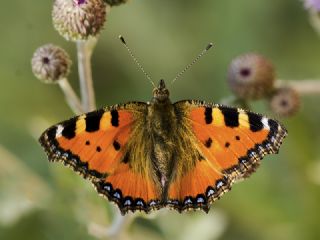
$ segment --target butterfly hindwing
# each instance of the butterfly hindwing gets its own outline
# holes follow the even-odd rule
[[[183,113],[183,121],[192,129],[194,141],[197,141],[197,146],[202,156],[198,159],[196,159],[194,167],[191,171],[181,174],[175,178],[169,189],[168,205],[180,210],[201,208],[207,212],[210,203],[219,198],[224,193],[230,190],[232,184],[238,180],[245,178],[251,175],[259,165],[261,160],[266,154],[277,153],[284,137],[287,135],[287,130],[276,121],[268,118],[261,115],[240,109],[222,106],[217,104],[209,104],[199,101],[181,101],[174,104],[177,111]]]
[[[45,131],[40,138],[40,142],[48,155],[50,161],[60,161],[85,177],[90,179],[99,193],[105,196],[118,205],[122,213],[132,210],[143,210],[147,212],[152,209],[158,208],[158,195],[153,181],[147,173],[152,171],[148,169],[149,166],[143,162],[130,162],[128,147],[137,130],[139,132],[139,120],[144,113],[146,107],[145,103],[134,102],[123,105],[117,105],[78,116],[58,124]],[[139,165],[143,167],[144,171],[140,170]],[[138,167],[131,166],[135,163]]]

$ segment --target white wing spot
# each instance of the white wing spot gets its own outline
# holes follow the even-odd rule
[[[270,130],[270,127],[268,122],[268,118],[264,117],[263,117],[261,122],[263,123],[264,127],[264,129]]]
[[[121,197],[119,193],[117,192],[116,191],[113,195],[115,198],[120,199]]]
[[[139,200],[140,201],[137,201],[136,205],[138,206],[142,206],[143,207],[144,206],[143,202]]]
[[[214,195],[214,190],[210,189],[208,192],[207,196],[209,197],[213,195]]]
[[[219,181],[216,185],[216,186],[218,189],[222,187],[224,184],[222,181]]]
[[[64,128],[62,125],[58,125],[57,127],[56,134],[56,138],[58,138],[62,136],[62,132]]]
[[[204,203],[204,199],[201,197],[200,196],[197,200],[197,203]]]

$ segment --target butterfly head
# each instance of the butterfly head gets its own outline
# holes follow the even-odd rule
[[[161,79],[159,83],[158,87],[153,90],[153,101],[159,103],[164,103],[168,101],[169,99],[169,92],[165,85],[165,83],[163,79]]]

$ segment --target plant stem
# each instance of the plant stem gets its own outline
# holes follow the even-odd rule
[[[83,108],[79,99],[77,95],[74,91],[69,82],[66,78],[59,80],[58,83],[63,92],[65,96],[65,98],[68,104],[75,114],[78,114],[83,113]]]
[[[93,84],[91,64],[91,59],[92,53],[97,41],[95,38],[93,38],[86,41],[78,41],[77,44],[78,66],[80,86],[81,92],[82,103],[82,107],[86,112],[94,110],[96,108],[94,91]],[[90,234],[99,238],[106,238],[106,237],[114,239],[118,238],[121,234],[125,227],[129,223],[132,218],[127,215],[123,216],[117,211],[112,224],[108,228],[92,223],[89,226],[89,232]]]
[[[95,101],[95,97],[93,85],[91,65],[91,60],[92,52],[97,40],[93,38],[86,41],[79,41],[75,44],[77,44],[78,67],[80,86],[82,104],[84,111],[88,112],[94,110],[96,107]]]
[[[91,223],[88,227],[89,234],[98,238],[102,238],[119,239],[126,226],[130,223],[133,218],[132,216],[126,215],[127,216],[123,216],[118,212],[117,212],[113,221],[112,225],[107,228],[103,226],[93,223]]]
[[[294,88],[296,90],[302,95],[311,95],[320,94],[320,80],[305,80],[303,81],[290,81],[288,84]]]

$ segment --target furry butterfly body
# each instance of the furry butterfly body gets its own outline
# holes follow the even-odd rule
[[[45,131],[40,138],[40,142],[51,161],[60,161],[69,166],[86,178],[90,179],[98,192],[117,204],[122,214],[132,211],[139,210],[147,212],[164,207],[172,208],[180,212],[191,209],[201,209],[209,212],[210,205],[224,193],[230,190],[233,183],[249,176],[257,169],[264,155],[277,152],[287,132],[283,126],[275,120],[245,110],[191,100],[180,101],[172,104],[169,98],[169,93],[162,79],[158,87],[154,90],[151,102],[131,102],[126,104],[113,106],[78,116],[53,126]]]

